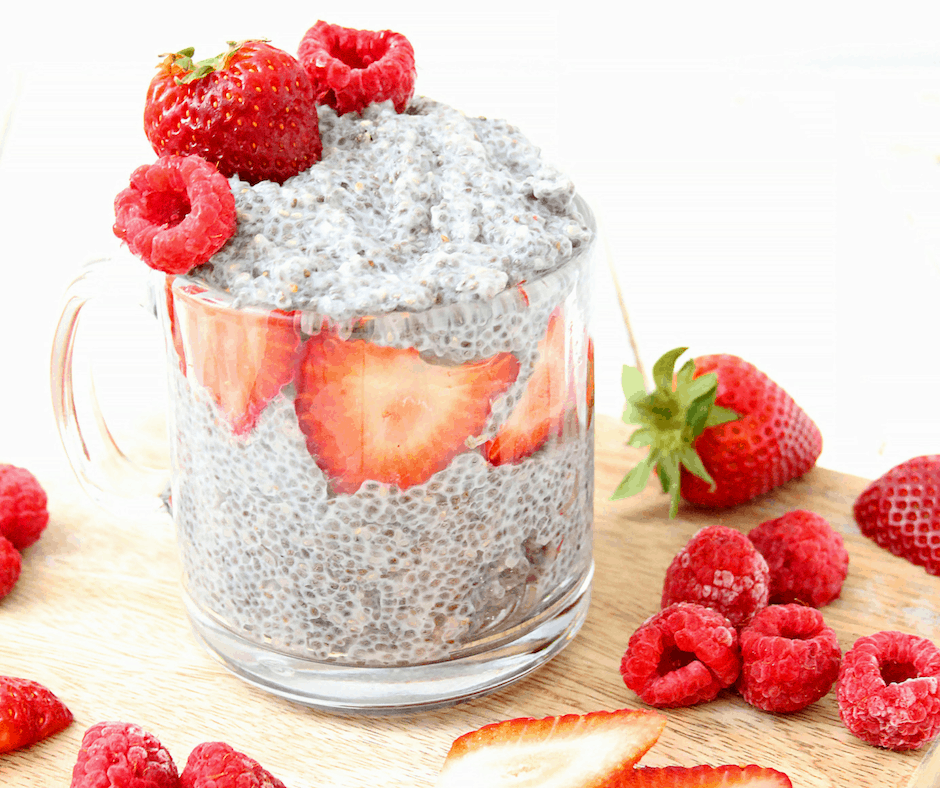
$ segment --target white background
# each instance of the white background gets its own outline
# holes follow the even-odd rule
[[[646,366],[667,349],[686,344],[694,355],[727,351],[749,359],[787,389],[823,430],[822,465],[872,478],[914,454],[940,452],[937,346],[940,286],[940,24],[931,4],[787,3],[473,3],[456,12],[439,3],[214,3],[151,7],[131,13],[127,2],[55,6],[35,4],[5,12],[5,44],[0,56],[0,266],[0,461],[30,466],[39,474],[63,463],[47,393],[49,349],[62,293],[83,260],[119,249],[111,232],[113,199],[135,167],[155,158],[142,132],[143,96],[160,54],[194,44],[198,58],[214,55],[230,40],[261,36],[291,53],[317,18],[352,27],[398,30],[410,38],[417,52],[418,91],[473,113],[508,118],[570,175],[596,209]],[[144,320],[128,308],[113,320],[108,349],[118,360],[102,373],[103,398],[118,409],[149,403],[163,382],[156,341],[147,339]],[[634,361],[604,256],[598,270],[595,319],[598,410],[615,416],[621,409],[620,366]]]

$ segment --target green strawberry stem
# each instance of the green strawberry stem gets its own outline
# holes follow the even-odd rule
[[[173,61],[173,66],[183,71],[183,76],[176,78],[177,84],[186,84],[206,76],[211,73],[224,70],[230,59],[245,42],[238,42],[228,41],[229,49],[219,55],[196,62],[192,60],[195,51],[193,47],[188,47],[172,55]]]
[[[625,423],[638,425],[627,444],[636,447],[649,446],[648,456],[628,472],[612,495],[612,501],[636,495],[645,488],[651,472],[655,467],[663,490],[671,496],[670,518],[677,516],[680,493],[680,467],[684,466],[688,471],[712,485],[713,490],[715,483],[703,464],[694,447],[695,440],[705,429],[739,419],[739,414],[715,404],[718,384],[717,374],[713,372],[694,378],[695,362],[689,359],[675,374],[675,364],[687,348],[681,347],[667,352],[653,365],[654,392],[646,393],[642,373],[635,367],[623,366],[622,383],[627,405],[622,419]]]

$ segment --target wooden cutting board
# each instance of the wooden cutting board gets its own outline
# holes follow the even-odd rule
[[[73,711],[76,720],[66,731],[31,748],[0,756],[0,787],[13,788],[67,786],[84,730],[102,720],[131,720],[157,735],[182,768],[191,749],[202,741],[223,740],[257,759],[290,788],[430,788],[454,737],[498,719],[644,706],[623,684],[617,669],[631,632],[658,608],[664,573],[673,556],[700,527],[719,523],[745,530],[796,507],[817,511],[846,537],[851,569],[840,599],[821,610],[846,651],[858,637],[883,629],[897,629],[940,640],[940,580],[881,550],[858,533],[850,506],[867,481],[820,468],[749,505],[718,513],[683,507],[677,520],[667,519],[667,499],[651,484],[642,496],[618,503],[607,500],[624,472],[641,454],[625,446],[626,428],[614,419],[598,418],[596,466],[596,582],[590,615],[580,634],[560,656],[516,685],[490,696],[447,709],[398,717],[375,718],[334,716],[276,699],[230,675],[194,644],[181,604],[174,534],[168,519],[121,523],[89,503],[65,467],[56,478],[42,478],[50,497],[51,522],[42,539],[25,553],[21,581],[0,606],[0,673],[34,678],[56,692]],[[840,723],[834,693],[802,712],[786,716],[758,712],[729,691],[712,703],[669,712],[665,733],[643,761],[645,765],[755,763],[786,771],[796,788],[851,786],[887,788],[939,784],[940,752],[936,747],[899,754],[874,748],[854,738]]]

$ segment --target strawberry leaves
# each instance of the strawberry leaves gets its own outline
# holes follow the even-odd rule
[[[714,482],[692,444],[705,429],[739,419],[737,412],[715,405],[719,380],[714,372],[695,378],[695,361],[689,360],[675,373],[676,362],[688,348],[680,347],[667,352],[653,366],[655,389],[651,394],[646,392],[642,376],[636,368],[625,366],[621,375],[626,404],[623,419],[625,423],[638,425],[627,444],[634,447],[649,447],[649,454],[628,472],[612,495],[612,501],[635,495],[644,489],[651,473],[655,468],[663,490],[671,496],[670,517],[677,516],[679,502],[681,467],[713,486]]]

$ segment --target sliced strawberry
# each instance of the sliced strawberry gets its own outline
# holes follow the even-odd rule
[[[522,397],[494,439],[484,444],[484,453],[490,463],[497,466],[509,463],[516,463],[532,454],[544,445],[549,438],[560,435],[563,427],[569,391],[566,372],[565,323],[564,317],[559,308],[551,315],[546,334],[538,345],[539,357]]]
[[[444,468],[458,454],[468,449],[468,440],[482,432],[490,413],[493,399],[504,393],[517,377],[520,365],[513,354],[501,353],[480,361],[449,367],[425,362],[416,350],[384,347],[361,340],[344,340],[327,330],[309,338],[303,349],[297,381],[296,412],[310,452],[336,492],[353,494],[366,479],[397,485],[401,490],[422,483]]]
[[[629,770],[658,739],[667,719],[656,712],[623,709],[612,712],[603,711],[580,715],[567,715],[542,719],[522,718],[495,723],[466,734],[455,740],[447,756],[437,783],[437,788],[529,788],[604,788],[621,770]]]
[[[49,690],[37,682],[22,678],[0,676],[0,753],[6,752],[28,746],[62,730],[72,722],[73,716],[67,707]]]
[[[751,788],[791,788],[792,784],[787,775],[776,770],[752,765],[745,766],[725,765],[716,767],[702,765],[691,767],[681,767],[673,766],[657,768],[645,767],[627,770],[605,788],[730,788],[734,786],[747,786]]]
[[[301,340],[299,328],[299,313],[246,309],[234,310],[216,302],[196,286],[186,285],[176,291],[174,312],[184,348],[181,356],[197,382],[209,390],[235,435],[244,436],[252,430],[266,405],[293,379]]]
[[[175,276],[167,274],[165,281],[165,294],[170,331],[174,348],[178,358],[180,371],[184,376],[186,373],[186,365],[182,337],[176,319],[172,285]]]

